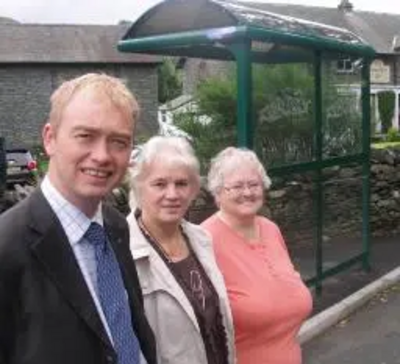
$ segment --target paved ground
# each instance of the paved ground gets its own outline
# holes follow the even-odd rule
[[[324,334],[303,345],[303,364],[400,364],[400,284],[397,284],[386,290],[380,293],[376,296],[361,309],[329,330]]]
[[[357,265],[333,277],[326,279],[323,284],[323,293],[319,296],[314,295],[314,315],[326,309],[389,272],[400,265],[400,236],[380,238],[373,238],[371,242],[371,270],[367,272]],[[360,242],[342,242],[334,244],[326,244],[324,253],[326,263],[332,266],[344,260],[345,258],[362,251]],[[305,246],[291,249],[291,255],[294,262],[299,267],[303,277],[311,276],[314,272],[315,263],[311,249]]]

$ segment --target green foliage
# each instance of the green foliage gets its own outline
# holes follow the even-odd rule
[[[206,172],[208,168],[210,160],[216,153],[227,146],[236,144],[236,101],[237,97],[236,84],[229,76],[210,78],[202,82],[198,87],[195,97],[198,104],[198,108],[196,112],[174,115],[174,122],[178,127],[193,137],[193,146],[200,161],[202,172]],[[210,118],[211,122],[205,123],[200,121],[200,115],[206,115]]]
[[[210,160],[215,154],[228,145],[232,145],[231,138],[226,138],[220,127],[217,123],[204,124],[198,121],[198,115],[191,113],[181,114],[175,115],[174,120],[175,125],[189,134],[193,139],[192,145],[195,150],[200,162],[201,170],[202,173],[206,173],[208,169]]]
[[[395,102],[395,93],[392,91],[382,91],[378,93],[378,107],[382,128],[382,132],[385,133],[387,132],[391,125],[394,114]]]
[[[259,156],[270,165],[311,159],[313,140],[313,118],[310,114],[312,107],[313,79],[307,67],[296,65],[282,65],[266,66],[253,67],[254,83],[254,114],[257,121],[255,143]]]
[[[31,147],[31,151],[33,156],[37,163],[37,169],[38,177],[41,178],[47,173],[49,159],[46,153],[42,144],[36,144]]]
[[[312,69],[306,66],[296,65],[278,65],[271,67],[264,67],[260,69],[260,75],[256,75],[257,79],[265,80],[266,84],[262,89],[264,99],[260,101],[256,97],[256,102],[264,106],[258,112],[258,124],[256,141],[259,148],[259,152],[270,165],[277,165],[312,160],[314,152],[315,125],[314,102],[314,81]],[[354,107],[356,103],[349,90],[343,90],[339,93],[335,85],[336,81],[325,76],[322,81],[322,117],[323,155],[327,157],[351,153],[360,146],[361,134],[361,119]]]
[[[400,149],[400,141],[396,141],[394,142],[382,142],[374,143],[370,146],[374,149]]]
[[[385,141],[388,142],[396,142],[400,141],[400,136],[399,132],[396,128],[390,127],[387,132],[386,134]]]
[[[292,65],[261,65],[253,66],[253,114],[256,121],[255,130],[255,147],[262,160],[270,166],[312,160],[314,152],[315,122],[313,98],[315,90],[313,73],[309,66]],[[226,75],[208,79],[199,85],[196,97],[198,104],[198,114],[182,116],[178,122],[178,126],[193,136],[195,148],[204,168],[208,164],[210,157],[226,146],[236,144],[236,119],[237,99],[236,72],[232,67]],[[326,77],[323,80],[323,152],[325,156],[340,155],[354,152],[360,147],[361,133],[361,118],[355,109],[356,103],[349,90],[342,90],[340,94],[335,86],[335,81]],[[198,125],[198,115],[202,115],[207,115],[212,121],[204,125]]]
[[[158,100],[160,104],[165,103],[175,98],[181,94],[182,90],[182,81],[179,73],[174,62],[172,58],[165,58],[162,64],[158,67]]]
[[[377,104],[375,101],[375,96],[371,98],[370,103],[370,132],[371,138],[377,135],[377,126],[379,123],[378,111]]]
[[[196,97],[198,104],[198,113],[201,115],[208,115],[216,125],[232,127],[236,122],[236,112],[237,94],[236,83],[232,81],[232,77],[228,76],[229,77],[220,77],[210,78],[202,82],[198,87]]]
[[[324,130],[324,156],[337,156],[361,152],[362,128],[362,121],[361,114],[354,108],[358,101],[356,95],[349,90],[343,90],[340,94],[332,84],[327,90],[329,95],[323,99],[326,106],[326,110]]]

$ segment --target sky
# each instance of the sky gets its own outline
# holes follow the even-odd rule
[[[21,22],[30,23],[97,24],[117,24],[120,20],[134,21],[142,14],[152,6],[160,2],[160,0],[60,0],[0,0],[0,17],[9,17]],[[360,10],[400,14],[400,0],[350,0],[353,5],[355,10]],[[331,7],[337,7],[340,0],[258,0],[256,1],[265,2],[294,4]]]

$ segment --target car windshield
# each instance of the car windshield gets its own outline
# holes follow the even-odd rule
[[[30,152],[7,152],[6,157],[6,158],[8,162],[12,162],[18,164],[25,164],[30,161],[32,160],[32,158],[29,153]]]

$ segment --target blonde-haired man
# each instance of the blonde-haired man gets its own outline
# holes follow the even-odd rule
[[[104,74],[88,74],[63,83],[52,95],[49,119],[43,129],[43,143],[49,158],[48,172],[41,185],[32,195],[0,217],[0,364],[51,364],[85,364],[92,363],[139,364],[139,362],[156,363],[154,336],[144,315],[142,297],[135,267],[130,255],[128,229],[124,218],[112,208],[102,203],[103,198],[120,182],[128,166],[134,130],[139,111],[136,100],[121,80]]]

